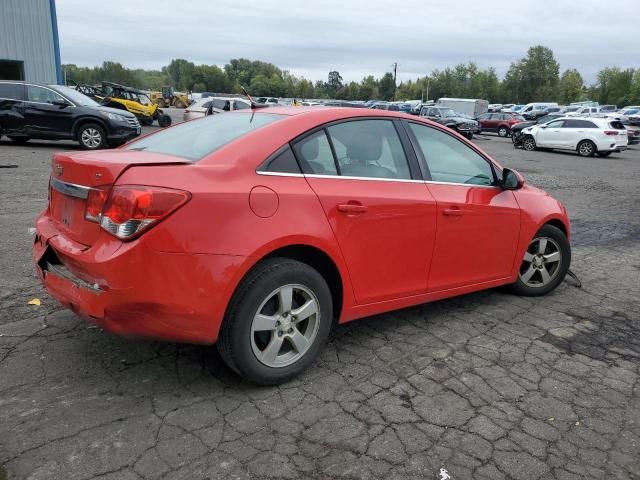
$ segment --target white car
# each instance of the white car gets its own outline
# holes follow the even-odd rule
[[[214,113],[221,113],[234,110],[245,109],[250,109],[251,105],[249,101],[241,98],[231,97],[209,97],[198,100],[185,109],[182,120],[187,121],[206,116],[207,111],[210,107]]]
[[[606,118],[582,117],[563,117],[545,124],[537,125],[523,129],[522,145],[525,150],[532,151],[541,148],[559,149],[576,151],[581,156],[590,157],[596,154],[604,158],[614,152],[620,152],[627,148],[628,141],[627,132],[624,126],[620,121]]]

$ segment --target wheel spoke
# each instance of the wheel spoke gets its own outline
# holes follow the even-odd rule
[[[273,335],[269,343],[262,353],[262,361],[268,364],[273,364],[275,361],[277,356],[281,349],[283,342],[283,338],[276,335]]]
[[[559,262],[561,258],[560,253],[561,252],[556,252],[546,255],[544,255],[544,259],[546,263],[554,263]]]
[[[261,314],[257,314],[254,318],[252,327],[253,331],[271,331],[276,329],[276,321],[277,321],[276,317]]]
[[[539,240],[538,249],[538,253],[540,254],[544,254],[545,251],[547,246],[547,240],[543,238]]]
[[[523,260],[530,263],[533,261],[534,255],[530,253],[528,252],[529,251],[525,252],[524,258]]]
[[[551,277],[545,266],[543,266],[540,270],[541,275],[543,283],[545,285],[549,283],[551,279]]]
[[[521,278],[523,282],[528,283],[536,271],[536,269],[531,265],[527,270],[525,273],[521,274]]]
[[[283,286],[278,292],[278,296],[280,308],[280,313],[290,312],[291,310],[293,298],[293,288],[290,286]]]
[[[296,350],[300,354],[305,353],[309,346],[309,342],[305,336],[298,330],[294,328],[294,333],[289,337],[291,342]]]
[[[292,311],[292,314],[296,316],[296,321],[299,322],[304,320],[317,313],[317,305],[315,299],[310,299],[303,305],[299,308]]]

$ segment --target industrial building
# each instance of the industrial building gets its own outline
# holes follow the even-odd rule
[[[56,13],[55,0],[0,0],[0,80],[22,80],[52,84],[63,84]]]

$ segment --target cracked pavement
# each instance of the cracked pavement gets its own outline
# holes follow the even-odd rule
[[[640,188],[640,146],[607,158],[583,159],[573,154],[514,151],[509,140],[483,135],[476,142],[505,165],[520,170],[528,181],[545,189],[566,204],[574,225],[572,269],[584,284],[579,290],[569,278],[553,294],[540,298],[521,298],[497,289],[376,316],[335,328],[317,363],[302,376],[280,387],[257,387],[239,380],[222,362],[214,348],[122,339],[90,326],[51,300],[38,284],[31,267],[29,226],[46,203],[50,156],[64,144],[34,142],[22,147],[0,141],[0,165],[15,164],[19,168],[0,168],[0,228],[3,244],[0,273],[0,479],[284,479],[435,479],[443,467],[453,479],[640,479]],[[34,296],[43,299],[40,307],[26,305]]]

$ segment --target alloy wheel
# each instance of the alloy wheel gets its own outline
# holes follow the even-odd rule
[[[318,299],[312,291],[303,285],[294,284],[282,286],[272,292],[266,297],[257,310],[251,325],[251,346],[254,354],[261,363],[271,368],[281,368],[292,364],[299,360],[311,347],[317,335],[320,322],[320,313]]]
[[[585,156],[589,156],[593,155],[594,151],[594,147],[592,143],[587,141],[584,142],[579,145],[579,151],[580,155]]]
[[[523,141],[523,148],[528,151],[532,151],[535,150],[536,146],[535,141],[532,137],[526,137]]]
[[[562,255],[560,247],[556,241],[548,237],[537,237],[532,240],[524,256],[519,275],[522,282],[529,287],[544,287],[554,280],[560,270]]]
[[[102,142],[102,138],[101,133],[96,129],[92,128],[88,128],[82,131],[81,138],[82,144],[89,148],[95,148],[99,147]]]

